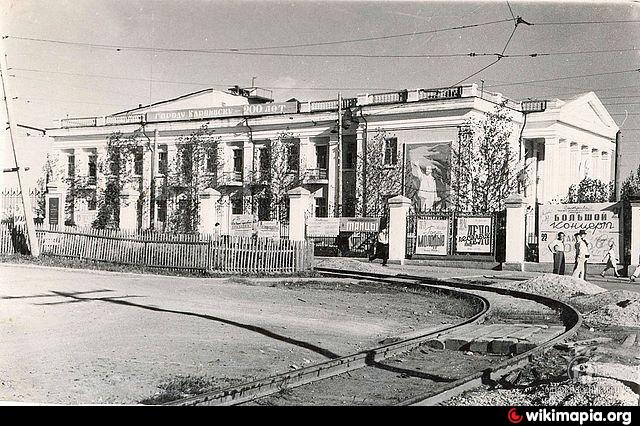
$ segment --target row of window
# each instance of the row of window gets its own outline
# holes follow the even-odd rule
[[[397,148],[397,138],[387,138],[384,145],[384,165],[396,165],[398,161]],[[355,169],[357,156],[355,143],[349,143],[344,146],[343,159],[343,168],[348,169]],[[288,147],[287,156],[287,166],[289,171],[299,171],[300,149],[299,145],[293,144]],[[328,145],[316,146],[316,169],[323,170],[328,170]],[[259,149],[259,170],[261,174],[270,172],[270,159],[268,148],[264,147]],[[244,152],[242,148],[233,149],[233,172],[242,174],[244,166]],[[134,156],[134,175],[143,175],[143,147],[138,147]],[[158,151],[158,174],[166,175],[168,168],[168,151]],[[205,168],[208,173],[215,173],[217,165],[215,149],[206,156]],[[95,179],[97,175],[97,158],[95,154],[88,157],[88,177]],[[68,155],[68,177],[75,177],[75,155]]]

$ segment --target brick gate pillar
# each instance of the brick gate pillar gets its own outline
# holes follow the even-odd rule
[[[505,200],[505,205],[507,210],[506,225],[506,250],[505,263],[502,269],[524,271],[525,251],[525,225],[526,205],[523,198],[517,194],[513,194]]]
[[[390,213],[389,222],[389,261],[396,262],[403,264],[406,256],[406,243],[407,221],[407,217],[411,203],[410,199],[401,195],[398,195],[388,200]]]

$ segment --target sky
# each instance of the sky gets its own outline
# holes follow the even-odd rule
[[[509,1],[457,2],[333,1],[75,0],[0,0],[0,26],[7,58],[13,112],[16,122],[42,128],[58,127],[60,118],[99,116],[210,87],[223,90],[233,85],[249,86],[255,76],[255,85],[273,90],[274,101],[333,99],[339,91],[345,96],[389,90],[440,87],[473,82],[515,99],[536,98],[567,98],[594,90],[622,129],[622,172],[624,177],[640,164],[640,71],[640,44],[640,2],[531,2]],[[46,145],[38,142],[36,147],[27,147],[26,153],[46,150]],[[522,23],[515,27],[513,18],[518,16],[533,26]],[[484,55],[502,53],[506,56],[491,66],[498,56]],[[527,56],[536,53],[556,53],[548,56]],[[485,24],[456,30],[451,27]]]

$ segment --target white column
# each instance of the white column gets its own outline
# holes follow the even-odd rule
[[[212,233],[215,228],[215,224],[218,222],[217,217],[217,205],[221,196],[220,192],[212,188],[207,188],[199,194],[199,220],[198,231],[201,233]]]
[[[640,263],[640,194],[636,193],[630,200],[631,204],[631,256],[630,263],[631,267],[629,274],[633,273]]]
[[[64,184],[60,182],[55,183],[51,181],[47,186],[47,192],[45,196],[45,223],[51,225],[64,226],[66,194],[66,188]]]
[[[525,257],[525,223],[526,205],[522,197],[514,193],[505,200],[505,205],[507,210],[506,237],[506,248],[505,269],[510,269],[523,270]]]
[[[570,154],[569,175],[568,184],[567,188],[572,185],[579,182],[578,174],[580,162],[581,162],[580,149],[579,145],[575,142],[570,142]]]
[[[364,181],[362,172],[363,168],[363,162],[365,151],[364,153],[365,138],[364,127],[358,127],[356,137],[356,204],[356,216],[360,216],[363,215],[363,209],[366,195],[364,192]]]
[[[247,184],[249,176],[254,172],[254,147],[252,141],[246,140],[243,144],[243,186],[242,190],[243,200],[243,214],[253,214],[253,210],[251,192],[250,184]]]
[[[335,217],[337,203],[339,194],[336,193],[338,175],[337,171],[338,157],[338,144],[337,137],[332,135],[328,149],[328,189],[327,193],[328,207],[328,217]]]
[[[582,170],[579,171],[578,183],[586,177],[590,176],[592,168],[591,161],[591,153],[589,147],[585,145],[581,145],[581,154],[580,159],[581,157]]]
[[[121,191],[120,196],[119,226],[120,229],[137,229],[137,202],[140,195],[139,191],[131,188],[126,188]]]
[[[559,141],[557,138],[547,138],[544,142],[544,147],[545,151],[544,158],[544,179],[543,183],[544,190],[540,201],[544,203],[550,201],[558,196],[559,191],[558,191],[560,175],[559,174],[559,156],[560,152]]]
[[[151,193],[151,164],[153,160],[153,152],[143,147],[143,159],[142,182],[142,189],[144,198],[144,202],[142,206],[142,228],[147,229],[151,227],[151,208],[153,208],[150,197]]]
[[[600,160],[599,151],[595,148],[591,150],[591,173],[590,177],[593,179],[601,179],[600,170]]]
[[[568,189],[570,185],[570,147],[568,141],[561,139],[559,141],[559,155],[557,164],[559,170],[559,174],[557,190],[557,196],[560,200],[566,197],[568,193]]]
[[[306,189],[302,187],[298,187],[288,191],[290,207],[289,212],[289,240],[298,241],[305,241],[305,232],[306,218],[310,203],[310,197],[311,193]]]
[[[600,180],[607,184],[611,181],[610,170],[610,166],[609,153],[603,150],[600,154]]]
[[[406,241],[407,217],[411,203],[410,199],[401,195],[398,195],[388,200],[390,213],[389,222],[389,261],[397,261],[403,265],[406,255]]]
[[[301,176],[302,177],[308,168],[315,168],[310,161],[311,157],[310,152],[312,145],[309,137],[300,137],[300,160],[299,164]]]

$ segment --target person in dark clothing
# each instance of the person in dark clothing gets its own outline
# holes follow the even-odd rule
[[[382,266],[386,266],[388,260],[389,254],[389,231],[387,221],[383,219],[380,223],[380,229],[377,236],[376,247],[375,254],[369,256],[369,261],[371,262],[376,259],[382,259]]]
[[[565,235],[563,232],[559,232],[556,239],[549,244],[549,249],[552,253],[554,262],[553,269],[553,274],[564,275],[565,273],[565,248],[564,243]]]

